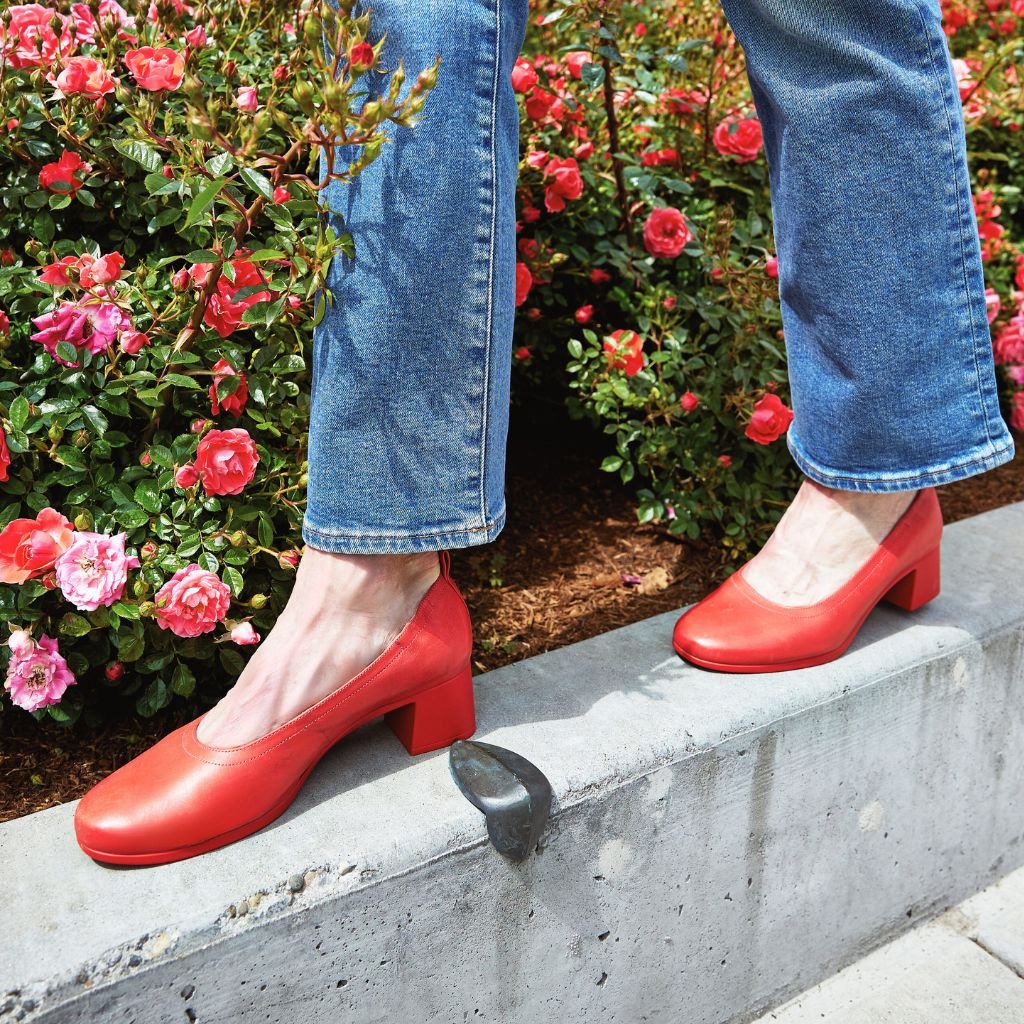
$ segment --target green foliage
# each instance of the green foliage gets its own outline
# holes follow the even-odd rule
[[[774,250],[768,171],[741,50],[717,0],[682,5],[652,0],[640,6],[607,5],[594,0],[538,0],[516,81],[523,111],[519,192],[519,299],[515,400],[529,404],[533,389],[547,386],[563,392],[572,414],[589,419],[608,436],[609,451],[601,466],[636,491],[638,520],[693,539],[705,532],[728,549],[737,565],[761,546],[787,505],[800,478],[781,437],[765,445],[745,435],[755,402],[772,391],[789,404],[785,352],[776,278],[767,273]],[[1024,137],[1020,114],[1024,106],[1024,16],[971,0],[947,11],[947,33],[971,81],[961,81],[977,206],[998,212],[981,220],[988,283],[1003,300],[996,333],[1024,300],[1019,240],[1024,236]],[[653,210],[678,209],[692,237],[676,253],[652,252],[644,231]],[[621,367],[604,349],[619,330],[635,331],[643,340],[643,367]],[[688,391],[700,402],[688,411],[679,402]]]
[[[125,535],[126,550],[140,559],[118,601],[94,610],[72,610],[49,571],[0,589],[0,616],[11,628],[54,637],[77,681],[58,703],[32,712],[71,725],[82,715],[96,721],[111,703],[130,701],[141,715],[153,715],[176,699],[210,703],[241,670],[245,660],[227,632],[246,619],[264,636],[287,600],[297,559],[307,471],[311,327],[326,311],[326,273],[335,252],[352,250],[349,235],[335,236],[318,208],[320,154],[343,138],[360,156],[330,177],[350,182],[379,154],[388,123],[414,124],[437,72],[427,68],[399,100],[403,68],[385,73],[385,92],[369,111],[358,109],[360,69],[345,56],[370,35],[370,13],[356,18],[329,5],[273,0],[257,3],[158,4],[150,21],[148,0],[125,2],[134,25],[100,22],[91,42],[82,31],[85,5],[55,2],[56,19],[80,20],[72,53],[98,61],[116,80],[101,97],[61,88],[45,74],[62,69],[62,59],[6,62],[0,80],[0,306],[11,326],[0,333],[0,414],[11,461],[8,478],[0,483],[0,528],[52,506],[82,531]],[[231,606],[213,634],[182,638],[156,623],[154,595],[176,571],[194,562],[217,575],[231,593]],[[213,428],[242,430],[253,440],[259,461],[252,481],[237,495],[209,493],[203,482],[179,482],[175,473],[195,460],[198,442]],[[165,47],[183,55],[179,81],[150,89],[126,59],[143,46]],[[66,320],[50,352],[42,342],[40,320],[65,305],[87,318],[76,337]],[[88,278],[89,262],[115,256],[105,282]],[[78,171],[47,171],[66,151],[85,161]],[[182,45],[187,32],[215,24],[215,39]],[[244,101],[247,88],[255,88],[256,110]],[[67,282],[56,274],[64,260]]]

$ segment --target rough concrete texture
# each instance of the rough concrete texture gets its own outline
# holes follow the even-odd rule
[[[916,921],[950,907],[1024,862],[1019,796],[1024,780],[1024,503],[952,525],[944,536],[945,592],[917,614],[880,606],[848,653],[830,665],[783,674],[726,676],[688,666],[671,652],[671,613],[479,677],[477,738],[510,747],[538,764],[556,793],[552,819],[535,855],[515,866],[487,844],[484,819],[455,788],[444,751],[410,759],[386,727],[374,723],[342,741],[323,760],[288,813],[257,835],[195,859],[157,867],[105,868],[83,855],[73,840],[72,803],[0,826],[4,936],[0,949],[1,1021],[245,1024],[252,1022],[499,1022],[670,1021],[705,1024],[754,1018],[869,952]]]
[[[944,917],[953,926],[1024,979],[1024,871],[1017,871],[1003,880],[964,902]],[[1019,1018],[1024,1023],[1024,1012]]]
[[[1019,965],[1014,968],[992,955],[972,936],[983,920],[997,928],[995,932],[1019,951],[1024,945],[1024,871],[1018,871],[1002,882],[940,916],[936,921],[919,926],[759,1020],[757,1024],[881,1024],[1020,1024],[1024,1019],[1024,983]]]

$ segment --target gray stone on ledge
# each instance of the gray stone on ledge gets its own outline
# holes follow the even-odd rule
[[[826,977],[921,919],[948,908],[1024,862],[1024,821],[1019,812],[1024,766],[1024,513],[1024,502],[948,526],[943,541],[944,593],[915,614],[880,605],[847,654],[829,665],[787,673],[735,676],[706,672],[683,663],[670,647],[673,612],[477,677],[478,738],[511,748],[538,764],[555,788],[552,818],[535,854],[518,866],[502,859],[487,842],[483,816],[464,799],[449,776],[446,751],[411,758],[382,723],[367,725],[328,752],[288,812],[259,833],[198,858],[154,867],[115,868],[94,863],[74,843],[71,803],[0,825],[4,943],[0,945],[0,1020],[63,1022],[317,1022],[588,1021],[598,1015],[627,1024],[675,1019],[697,1024],[749,1020]]]

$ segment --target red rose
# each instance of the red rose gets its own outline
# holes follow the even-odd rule
[[[776,256],[772,256],[767,259],[765,269],[766,275],[772,278],[778,278],[778,260]]]
[[[253,479],[259,458],[255,443],[244,428],[235,428],[227,430],[212,429],[198,442],[194,466],[207,495],[235,495],[241,493],[246,485]]]
[[[603,350],[607,359],[609,369],[623,369],[626,375],[632,377],[639,373],[644,364],[643,344],[644,340],[634,331],[626,329],[620,329],[613,332],[603,343]]]
[[[564,209],[566,199],[577,199],[582,194],[583,184],[576,159],[570,158],[552,158],[545,167],[545,207],[549,213],[559,212]]]
[[[745,430],[745,435],[757,443],[766,445],[772,443],[787,430],[793,419],[793,412],[774,394],[767,394],[755,404],[750,422]]]
[[[645,247],[652,256],[663,258],[676,258],[693,236],[681,211],[672,207],[658,207],[651,211],[644,224],[643,237]]]
[[[150,91],[175,90],[180,87],[184,74],[185,59],[183,54],[168,47],[155,48],[150,46],[144,46],[137,49],[129,50],[125,55],[124,60],[140,88]]]
[[[526,299],[532,287],[533,279],[531,272],[524,262],[520,261],[516,263],[516,292],[515,305],[520,306]]]
[[[697,396],[691,391],[687,391],[681,396],[680,405],[685,413],[689,413],[695,410],[700,404]]]
[[[215,291],[210,298],[204,313],[204,323],[215,330],[223,338],[228,337],[240,324],[247,309],[260,301],[271,301],[274,297],[270,291],[264,288],[253,292],[251,287],[265,284],[258,268],[244,257],[230,261],[234,271],[234,282],[229,282],[223,273],[218,280]],[[193,280],[196,284],[201,274],[200,268],[209,265],[198,264],[193,267]],[[235,297],[244,290],[248,293],[239,298]]]
[[[39,172],[39,182],[41,187],[57,194],[71,194],[75,192],[82,186],[82,182],[75,177],[77,171],[87,171],[92,168],[76,153],[64,150],[58,161],[45,164]]]
[[[574,318],[577,323],[584,324],[589,323],[593,316],[593,308],[592,304],[587,304],[580,307],[575,311]]]
[[[527,93],[537,85],[538,79],[537,73],[533,66],[523,57],[518,57],[511,73],[511,81],[514,91],[521,93]]]
[[[374,51],[372,45],[364,41],[354,45],[349,52],[349,60],[351,66],[354,70],[363,71],[367,70],[373,66],[375,59]]]
[[[9,479],[8,472],[8,468],[11,462],[5,433],[2,427],[0,427],[0,481],[6,481]]]
[[[739,162],[749,162],[756,158],[763,144],[763,135],[759,120],[755,117],[738,118],[734,116],[725,119],[719,123],[713,134],[713,139],[716,149],[723,155],[735,155]]]
[[[211,415],[216,416],[222,410],[232,415],[238,416],[242,414],[248,397],[247,384],[247,379],[244,373],[238,373],[225,358],[221,358],[213,365],[214,382],[210,385],[209,392],[211,403]],[[218,403],[217,394],[217,385],[222,378],[233,375],[240,377],[240,382],[235,391],[228,395]]]

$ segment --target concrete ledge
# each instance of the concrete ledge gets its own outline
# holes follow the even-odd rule
[[[916,927],[760,1019],[757,1024],[856,1024],[1017,1024],[1024,1020],[1024,976],[1018,956],[1024,943],[1024,870],[1020,870],[920,927]]]
[[[949,526],[943,543],[944,594],[916,614],[879,607],[846,657],[820,668],[764,676],[724,676],[689,667],[671,652],[671,613],[478,677],[478,737],[515,749],[543,768],[556,791],[552,818],[537,854],[518,866],[504,861],[487,842],[483,818],[455,789],[444,752],[411,759],[383,725],[367,726],[332,749],[284,817],[253,837],[198,858],[153,868],[104,868],[83,855],[73,840],[71,803],[0,826],[4,942],[0,947],[0,1022],[319,1022],[590,1021],[598,1015],[627,1024],[680,1019],[692,1024],[748,1021],[833,973],[921,919],[949,907],[1024,863],[1024,824],[1019,803],[1024,774],[1024,502]]]

